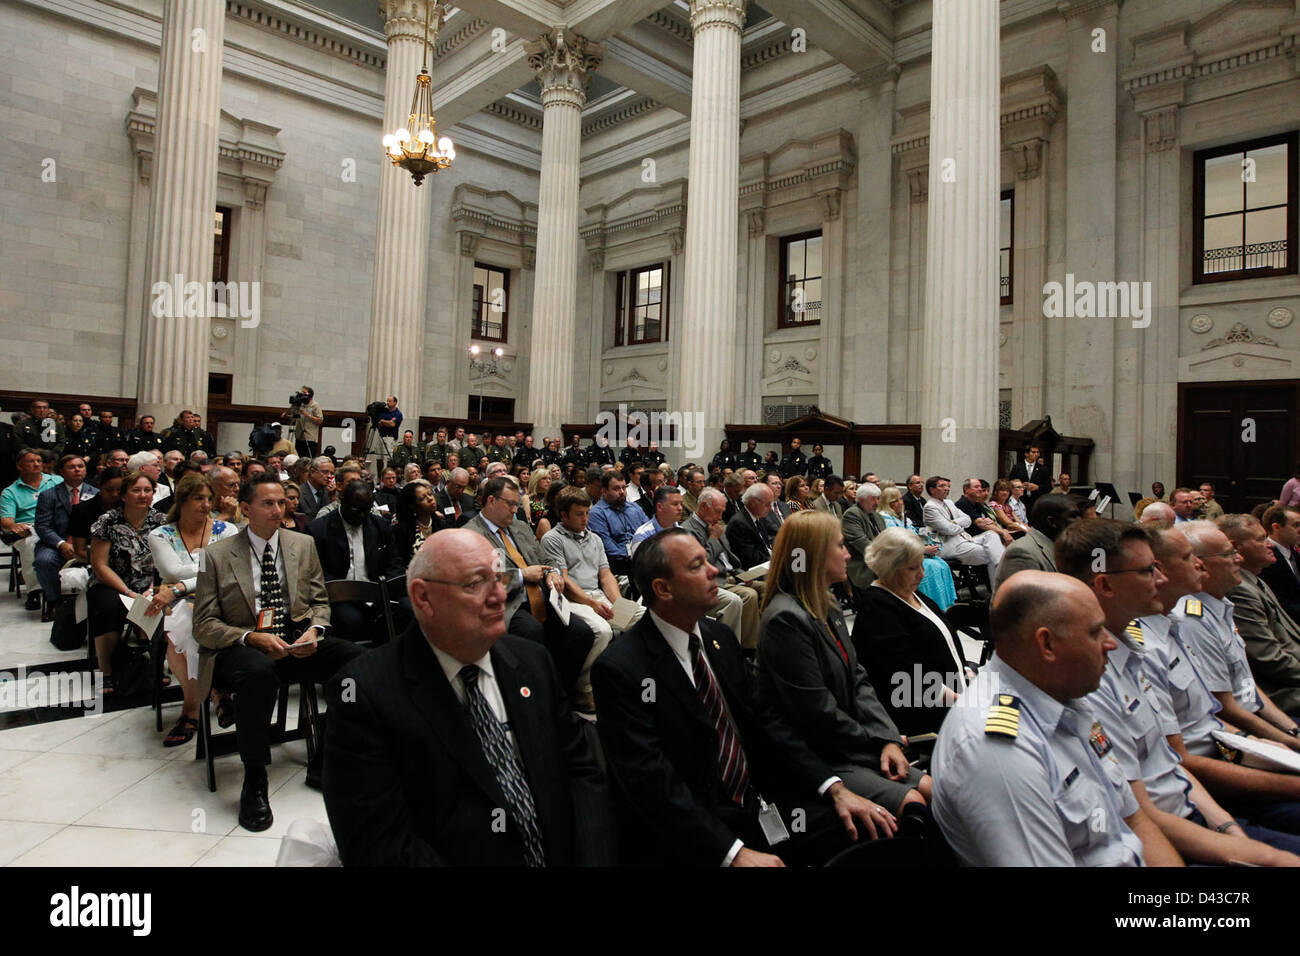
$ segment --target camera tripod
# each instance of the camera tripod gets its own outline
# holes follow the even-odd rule
[[[375,471],[374,477],[377,484],[391,452],[387,439],[380,435],[378,426],[373,423],[367,428],[363,454],[363,458],[368,462],[374,461]]]

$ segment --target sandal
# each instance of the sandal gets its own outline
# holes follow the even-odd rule
[[[190,741],[196,733],[198,728],[197,718],[182,716],[163,741],[163,747],[174,747],[182,745]]]
[[[231,695],[227,694],[219,697],[217,703],[217,718],[218,726],[222,728],[227,728],[234,724],[236,719],[234,702]]]
[[[111,675],[104,675],[102,679],[102,696],[106,698],[111,696],[115,696],[116,692],[115,678]]]

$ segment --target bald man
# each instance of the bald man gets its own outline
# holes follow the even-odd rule
[[[324,786],[326,807],[344,866],[478,865],[495,866],[613,865],[611,812],[606,784],[545,648],[506,633],[506,591],[516,569],[503,570],[497,551],[483,536],[466,529],[446,529],[429,537],[408,566],[407,579],[415,620],[396,641],[353,661],[327,687],[331,723]]]
[[[1143,526],[1163,528],[1171,527],[1175,523],[1176,517],[1175,512],[1168,504],[1162,501],[1153,501],[1144,508],[1140,514],[1139,523]]]
[[[1179,865],[1180,856],[1140,808],[1114,755],[1108,733],[1083,698],[1097,689],[1106,666],[1106,655],[1118,645],[1105,629],[1105,619],[1095,597],[1083,583],[1054,573],[1026,569],[1005,582],[993,599],[990,622],[998,650],[945,718],[932,763],[934,817],[964,866],[1112,866]]]

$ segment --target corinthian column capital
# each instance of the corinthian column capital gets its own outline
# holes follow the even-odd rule
[[[438,0],[379,0],[379,12],[385,21],[385,33],[390,44],[397,40],[411,40],[423,43],[425,36],[425,17],[427,12],[429,16],[429,43],[436,43],[438,32],[445,18],[447,8]]]
[[[743,30],[748,0],[691,0],[691,23],[693,31],[697,33],[709,27],[721,27],[733,29],[740,34]]]
[[[604,47],[564,27],[558,28],[529,43],[526,48],[528,65],[535,71],[542,90],[543,107],[556,103],[567,103],[581,108],[585,103],[585,91],[592,75],[599,66],[604,54]]]

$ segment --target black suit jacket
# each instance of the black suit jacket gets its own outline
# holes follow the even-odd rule
[[[524,847],[512,820],[497,811],[508,806],[467,714],[422,632],[413,624],[395,641],[350,662],[332,680],[326,690],[331,715],[323,782],[326,810],[345,866],[475,865],[524,866]],[[506,634],[491,648],[491,661],[534,800],[549,866],[617,864],[609,793],[577,718],[572,714],[547,651],[538,644]]]
[[[461,527],[473,518],[478,512],[478,508],[474,498],[467,493],[461,493],[459,500],[461,514],[458,519],[454,513],[449,513],[445,510],[454,506],[448,491],[445,489],[437,492],[438,515],[448,527]]]
[[[903,494],[904,509],[906,518],[917,528],[925,528],[925,523],[923,516],[924,498],[915,496],[909,491]]]
[[[404,570],[410,562],[414,555],[414,544],[417,527],[414,520],[405,520],[398,518],[393,523],[392,532],[397,564]],[[434,514],[431,518],[431,527],[430,536],[439,531],[453,526],[444,522],[438,514]]]
[[[726,536],[729,547],[741,563],[743,569],[748,569],[768,561],[771,554],[770,544],[763,532],[746,509],[742,508],[727,522]]]
[[[1258,576],[1267,583],[1288,615],[1295,621],[1300,622],[1300,581],[1291,570],[1282,554],[1282,549],[1274,543],[1270,542],[1277,559],[1275,563],[1263,569]],[[1296,564],[1300,564],[1299,556]]]
[[[337,510],[314,520],[308,525],[308,533],[313,537],[326,581],[347,578],[350,557],[348,540],[341,512]],[[391,525],[388,521],[373,514],[366,514],[362,529],[367,576],[372,582],[404,574],[404,567],[400,562],[394,543]]]
[[[597,658],[590,672],[600,715],[597,724],[615,797],[624,854],[630,863],[719,867],[736,839],[756,840],[756,800],[741,808],[720,793],[719,746],[715,728],[693,685],[649,613]],[[703,649],[735,723],[747,761],[752,787],[772,802],[790,797],[811,809],[822,802],[815,791],[832,773],[785,724],[764,724],[754,709],[752,684],[735,635],[726,627],[704,617],[699,623]],[[800,804],[785,802],[784,810]]]
[[[1023,455],[1018,459],[1008,475],[1008,480],[1020,479],[1024,482],[1036,483],[1039,489],[1035,494],[1026,490],[1023,496],[1026,509],[1029,509],[1038,497],[1051,491],[1053,483],[1046,464],[1041,460],[1035,463],[1032,469],[1027,469]]]
[[[858,659],[838,607],[831,607],[831,623],[817,619],[789,594],[777,594],[769,601],[760,622],[758,689],[761,710],[766,720],[788,722],[820,759],[835,768],[860,767],[878,770],[880,752],[887,743],[901,743],[901,738]]]
[[[858,658],[863,664],[880,700],[901,733],[908,735],[938,731],[949,707],[926,701],[927,680],[932,676],[956,690],[955,674],[968,662],[955,660],[943,635],[928,619],[880,587],[871,586],[861,590],[859,611],[852,632],[852,641]],[[917,597],[944,621],[961,651],[960,636],[936,604],[918,591]],[[936,684],[930,687],[931,698],[939,692]]]

